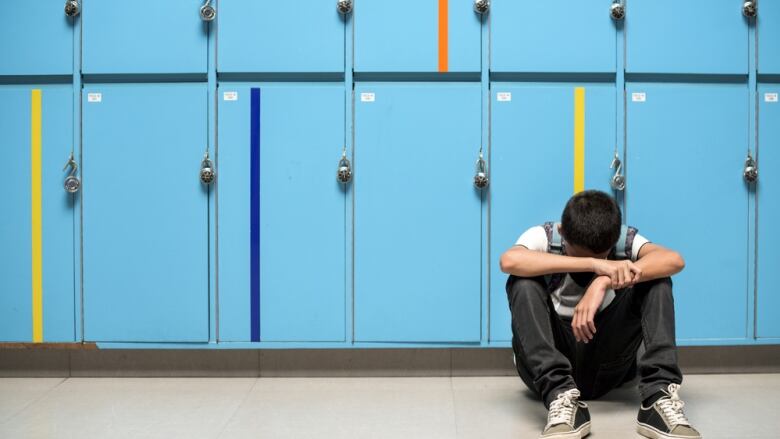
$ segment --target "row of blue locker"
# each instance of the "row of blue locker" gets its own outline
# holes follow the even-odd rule
[[[164,74],[205,74],[209,69],[209,57],[215,57],[218,72],[228,74],[296,72],[343,75],[346,69],[362,73],[414,72],[478,72],[485,68],[495,73],[540,73],[547,72],[614,73],[618,67],[618,38],[625,38],[625,71],[631,73],[714,74],[747,75],[750,46],[757,42],[759,74],[780,75],[780,1],[762,1],[755,19],[744,16],[742,7],[753,0],[686,0],[682,8],[679,0],[555,0],[491,0],[487,14],[475,13],[474,0],[421,0],[410,4],[384,0],[357,0],[349,13],[340,15],[337,6],[345,0],[209,0],[217,16],[209,23],[198,15],[204,0],[157,1],[130,7],[107,1],[80,0],[80,15],[68,18],[63,11],[64,0],[8,1],[3,11],[8,19],[0,29],[0,40],[7,42],[0,75],[67,75],[80,71],[87,75]],[[615,1],[625,7],[625,19],[614,20],[609,13]],[[482,66],[482,51],[489,48],[489,66]],[[756,28],[756,40],[750,39],[751,26]]]
[[[73,133],[73,91],[71,85],[0,85],[0,146],[6,191],[0,226],[3,255],[0,267],[0,341],[194,342],[454,343],[504,345],[510,338],[509,313],[498,258],[527,227],[557,218],[579,177],[586,187],[610,190],[615,153],[625,160],[624,218],[652,241],[680,250],[689,264],[675,280],[678,338],[689,344],[770,342],[780,340],[778,255],[780,211],[780,121],[779,84],[758,84],[760,177],[756,185],[744,182],[743,173],[751,133],[749,87],[743,83],[627,83],[626,88],[626,151],[616,151],[616,87],[608,83],[491,83],[488,144],[484,146],[489,186],[479,190],[473,183],[483,135],[482,86],[470,83],[357,83],[353,95],[354,121],[346,121],[344,83],[220,83],[216,134],[207,123],[208,96],[206,84],[98,84],[86,86],[82,94],[81,133]],[[198,177],[209,136],[216,136],[218,147],[210,152],[217,173],[215,182],[206,187]],[[73,196],[62,189],[70,170],[62,168],[72,152],[80,166],[81,190]],[[345,185],[335,175],[347,143],[353,180]]]

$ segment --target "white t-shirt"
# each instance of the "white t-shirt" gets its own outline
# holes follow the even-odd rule
[[[556,311],[560,316],[573,317],[574,309],[586,290],[587,286],[592,278],[592,273],[561,273],[562,277],[557,285],[553,285],[554,289],[550,293]],[[530,250],[547,252],[549,245],[547,234],[543,226],[534,226],[525,231],[516,241],[514,245],[522,245]],[[631,260],[635,262],[642,246],[650,241],[636,232],[631,243]],[[607,307],[615,297],[615,292],[611,289],[607,289],[604,300],[599,310],[600,311]]]

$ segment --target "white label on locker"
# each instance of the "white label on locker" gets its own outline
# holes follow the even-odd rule
[[[766,102],[777,103],[778,101],[778,93],[765,93],[764,97],[765,101]]]
[[[361,102],[374,102],[375,100],[375,93],[361,93]]]
[[[238,93],[235,91],[227,91],[223,93],[223,100],[226,101],[237,101],[238,99]]]
[[[632,93],[632,101],[635,102],[645,102],[646,100],[646,93],[644,92],[636,92]]]
[[[88,93],[87,97],[89,103],[98,103],[102,102],[102,93]]]
[[[510,92],[498,92],[497,95],[497,101],[500,102],[510,102],[512,99],[512,93]]]

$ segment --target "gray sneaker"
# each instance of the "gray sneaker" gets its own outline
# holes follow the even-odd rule
[[[700,433],[691,426],[683,411],[684,402],[677,396],[680,385],[672,383],[668,387],[664,395],[660,398],[650,407],[641,406],[637,418],[637,432],[643,436],[654,439],[701,439]]]
[[[556,399],[550,403],[548,417],[548,421],[539,439],[580,439],[586,436],[590,433],[590,417],[587,404],[579,401],[580,393],[578,389],[571,389],[557,395]]]

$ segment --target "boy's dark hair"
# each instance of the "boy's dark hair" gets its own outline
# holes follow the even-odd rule
[[[596,190],[587,190],[574,195],[568,201],[563,211],[561,224],[562,228],[561,234],[567,242],[587,249],[595,253],[601,253],[611,249],[619,238],[621,231],[622,216],[619,208],[613,197],[604,192]]]

